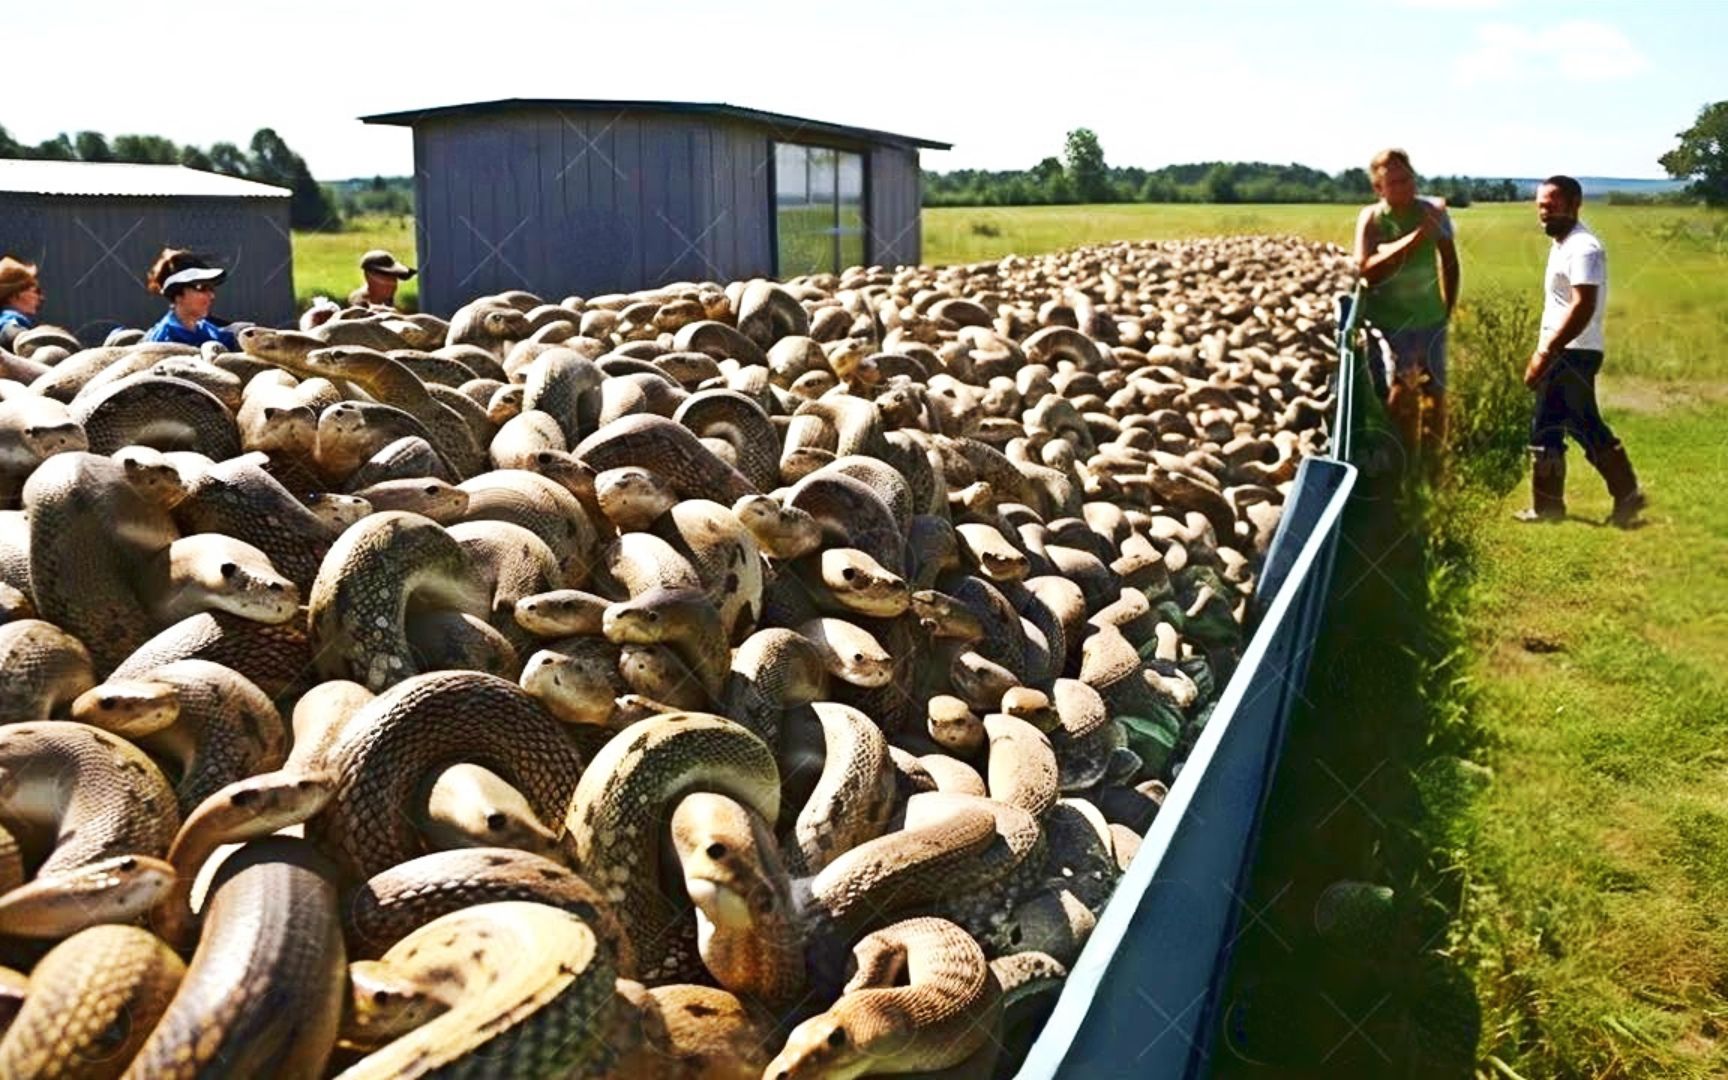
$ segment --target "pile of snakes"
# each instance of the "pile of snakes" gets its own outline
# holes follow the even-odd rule
[[[1329,299],[1350,277],[1342,251],[1292,240],[1223,238],[1107,246],[965,266],[865,268],[780,282],[691,283],[556,302],[518,291],[476,298],[448,319],[355,308],[307,331],[243,326],[239,351],[149,343],[127,329],[90,348],[55,327],[24,332],[0,367],[0,1076],[847,1077],[905,1072],[982,1077],[1008,1072],[1037,1029],[1242,652],[1256,577],[1301,459],[1325,450],[1332,367]]]

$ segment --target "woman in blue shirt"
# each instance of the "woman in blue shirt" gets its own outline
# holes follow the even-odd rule
[[[226,271],[212,267],[203,259],[186,250],[164,249],[151,268],[146,280],[150,291],[166,297],[170,305],[169,311],[145,336],[144,341],[180,343],[197,347],[208,341],[218,342],[228,351],[240,351],[234,332],[212,322],[209,317],[216,290],[225,277]]]
[[[9,348],[19,334],[35,326],[43,295],[37,276],[37,267],[8,256],[0,258],[0,348]]]

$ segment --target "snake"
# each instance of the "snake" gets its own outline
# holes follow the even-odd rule
[[[563,580],[563,574],[555,554],[538,535],[512,523],[500,521],[470,521],[451,526],[448,531],[465,553],[482,592],[489,597],[490,622],[519,653],[526,655],[534,636],[518,622],[518,602],[529,597],[549,595]]]
[[[1005,805],[1019,807],[1036,817],[1042,815],[1055,803],[1059,793],[1059,774],[1058,761],[1049,738],[1035,726],[1021,718],[1003,713],[983,717],[989,747],[987,780],[990,798]]]
[[[430,518],[441,525],[451,525],[463,519],[468,510],[469,499],[467,493],[443,480],[429,475],[385,480],[363,485],[356,485],[352,493],[365,501],[376,511],[402,511]]]
[[[363,706],[342,728],[324,755],[324,769],[336,779],[329,803],[308,826],[308,836],[321,844],[349,876],[361,880],[425,851],[426,840],[400,808],[410,806],[420,786],[453,763],[470,762],[490,770],[521,793],[542,823],[559,823],[582,769],[580,753],[563,727],[520,687],[496,676],[470,671],[442,671],[410,677]]]
[[[263,468],[255,454],[217,463],[190,482],[188,496],[174,508],[174,522],[184,534],[219,533],[254,546],[267,557],[272,567],[303,591],[310,589],[320,563],[335,535],[331,527],[304,505]]]
[[[464,416],[427,389],[427,385],[405,364],[363,345],[342,345],[311,351],[304,359],[305,369],[316,375],[355,383],[378,401],[388,401],[423,424],[433,446],[461,477],[473,476],[486,468],[486,454]]]
[[[276,706],[260,688],[237,672],[206,660],[188,659],[157,667],[144,678],[108,681],[85,692],[72,705],[72,719],[119,736],[177,765],[179,779],[174,792],[182,815],[191,813],[208,795],[234,781],[281,766],[287,753],[287,732]]]
[[[558,558],[564,581],[560,583],[577,588],[586,582],[596,558],[596,531],[579,499],[554,479],[527,470],[496,470],[472,477],[458,486],[469,498],[465,521],[502,521],[518,525],[539,536]]]
[[[472,847],[428,853],[377,873],[356,890],[346,908],[347,930],[352,955],[371,958],[382,954],[415,929],[443,915],[481,903],[509,900],[531,901],[576,913],[592,928],[609,954],[615,957],[620,974],[629,977],[635,970],[635,958],[620,921],[597,891],[573,870],[544,856],[510,847]]]
[[[639,466],[657,474],[683,498],[712,498],[729,504],[757,490],[745,476],[713,454],[688,428],[668,418],[649,414],[636,414],[618,418],[586,437],[574,447],[574,455],[598,471],[627,466]]]
[[[766,492],[779,484],[780,470],[777,459],[780,440],[767,414],[755,400],[737,391],[726,389],[706,389],[693,394],[678,406],[671,418],[702,439],[720,439],[729,446],[738,469],[757,490]]]
[[[604,611],[602,631],[608,640],[620,645],[667,644],[690,669],[710,701],[718,701],[730,667],[730,652],[719,612],[705,594],[697,590],[653,588],[611,606]]]
[[[63,359],[29,384],[32,392],[68,404],[92,380],[111,369],[119,369],[109,378],[116,378],[142,371],[162,360],[172,357],[197,355],[197,349],[176,343],[144,343],[134,346],[106,346],[80,350]]]
[[[108,674],[111,679],[137,678],[174,661],[189,659],[207,660],[238,671],[276,701],[294,696],[306,681],[312,666],[306,631],[298,619],[279,624],[266,624],[224,612],[206,611],[168,626],[143,643]]]
[[[0,724],[46,720],[65,709],[95,682],[91,656],[82,643],[50,622],[27,618],[0,625]]]
[[[776,559],[795,559],[818,549],[823,543],[822,525],[807,511],[784,505],[769,496],[757,494],[745,496],[733,505],[734,514],[756,540],[762,552]]]
[[[555,638],[598,635],[602,634],[604,613],[611,602],[603,597],[579,589],[556,589],[519,597],[514,604],[513,615],[517,624],[530,634],[540,638]]]
[[[276,572],[266,555],[251,545],[223,534],[206,533],[176,538],[168,549],[169,579],[166,593],[153,607],[157,621],[164,626],[207,610],[224,611],[240,617],[271,624],[285,622],[298,615],[301,593],[294,583]]]
[[[895,782],[886,739],[870,718],[856,709],[834,702],[817,701],[810,706],[822,730],[824,749],[822,770],[815,786],[795,819],[786,853],[791,870],[801,876],[814,876],[841,854],[885,833],[894,808]]]
[[[570,637],[553,643],[529,656],[519,677],[521,686],[560,722],[587,728],[615,728],[616,701],[629,689],[620,669],[621,650],[602,637]]]
[[[852,1077],[868,1073],[934,1071],[960,1064],[994,1040],[1001,1023],[1002,990],[981,946],[961,927],[935,917],[904,920],[864,936],[852,949],[856,971],[833,1006],[798,1025],[763,1074],[766,1080],[801,1080],[806,1077]]]
[[[795,909],[789,880],[769,824],[733,799],[713,793],[697,792],[682,797],[669,817],[672,846],[682,868],[685,890],[696,910],[698,951],[707,970],[723,988],[746,999],[777,1008],[791,1002],[803,988],[805,971],[801,921]]]
[[[246,844],[223,862],[212,883],[196,950],[172,1001],[126,1073],[127,1080],[212,1075],[265,1075],[312,1080],[322,1076],[335,1042],[341,1015],[346,962],[335,869],[313,845],[293,837],[269,837]]]
[[[55,455],[38,467],[25,484],[23,499],[29,523],[29,576],[35,609],[43,620],[53,623],[86,645],[99,675],[109,671],[157,629],[148,604],[166,586],[166,553],[176,534],[165,510],[143,498],[126,480],[123,468],[107,458],[90,453],[68,452]]]
[[[33,968],[24,1004],[0,1041],[0,1075],[11,1077],[36,1076],[118,1077],[165,1012],[184,975],[186,966],[167,944],[146,930],[133,926],[101,925],[82,930],[56,945]]]
[[[642,978],[659,982],[699,969],[691,920],[659,885],[656,862],[669,816],[682,796],[696,789],[731,796],[766,821],[778,819],[781,787],[774,755],[762,741],[740,725],[719,716],[697,712],[673,712],[642,720],[617,733],[597,752],[577,784],[566,818],[577,864],[590,882],[613,904],[635,949]]]
[[[360,993],[354,994],[354,1026],[377,1031],[405,1025],[410,1029],[337,1075],[344,1080],[451,1075],[482,1077],[576,1077],[605,1075],[617,1052],[606,1037],[615,994],[616,964],[587,922],[570,911],[529,901],[497,901],[474,905],[442,916],[410,934],[378,959],[353,963],[351,977]],[[428,1012],[434,1018],[411,1027]]]
[[[232,412],[214,395],[192,381],[140,372],[106,385],[94,393],[78,395],[69,405],[70,415],[85,431],[91,453],[109,454],[126,445],[141,444],[167,450],[190,449],[206,453],[219,461],[240,453],[239,435]]]
[[[832,613],[890,619],[905,613],[911,605],[911,595],[904,578],[884,567],[868,554],[855,548],[827,547],[814,557],[814,574],[805,573],[806,582],[812,577],[816,579],[811,592],[821,606],[826,606]]]
[[[584,400],[593,398],[602,384],[603,376],[592,360],[569,348],[554,347],[542,352],[518,372],[524,388],[522,408],[547,415],[555,422],[566,445],[575,447],[586,433],[581,418]]]
[[[55,940],[92,925],[130,921],[147,912],[166,891],[173,878],[172,868],[162,858],[181,820],[172,789],[163,773],[142,751],[120,738],[81,723],[53,720],[0,727],[0,828],[14,837],[41,837],[50,852],[30,882],[0,895],[0,932]]]
[[[25,480],[42,461],[60,452],[89,450],[88,439],[80,423],[73,418],[65,404],[27,392],[0,400],[0,497],[8,506],[13,505]]]
[[[373,457],[402,438],[417,438],[432,449],[433,443],[426,426],[406,412],[385,403],[344,400],[325,407],[319,414],[314,444],[314,460],[321,474],[332,484],[346,483]],[[435,448],[431,451],[439,462],[440,474],[455,475],[455,470]]]
[[[767,628],[751,634],[732,653],[731,664],[722,695],[723,713],[761,737],[769,746],[777,745],[780,717],[785,711],[816,701],[827,689],[827,670],[822,652],[812,642],[795,632],[784,628]]]
[[[666,512],[678,505],[679,497],[654,473],[642,467],[628,466],[606,470],[595,476],[595,498],[603,513],[618,532],[645,531]]]
[[[539,409],[524,409],[502,423],[489,445],[488,452],[493,467],[502,469],[515,468],[529,468],[535,454],[545,450],[566,451],[568,447],[566,437],[552,414]]]
[[[905,568],[904,537],[891,509],[874,488],[849,474],[822,469],[811,473],[795,484],[786,497],[786,506],[808,512],[820,523],[825,538],[831,543],[862,550],[889,572],[900,574]]]
[[[310,641],[317,670],[328,678],[349,678],[380,691],[417,672],[405,624],[410,603],[423,607],[445,607],[480,616],[489,613],[488,601],[468,576],[469,562],[460,544],[432,520],[403,512],[373,513],[342,534],[327,553],[309,594]]]
[[[895,659],[870,632],[850,621],[831,617],[820,617],[804,622],[796,631],[813,644],[822,658],[829,675],[840,682],[867,689],[887,686],[895,677]]]

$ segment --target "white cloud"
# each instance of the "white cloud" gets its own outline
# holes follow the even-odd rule
[[[1542,28],[1532,28],[1506,23],[1489,23],[1478,27],[1476,47],[1454,60],[1454,81],[1463,86],[1531,80],[1535,81],[1604,82],[1635,76],[1650,67],[1646,55],[1619,29],[1611,24],[1590,20],[1573,20]]]

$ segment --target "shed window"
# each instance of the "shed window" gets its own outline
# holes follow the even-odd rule
[[[777,274],[782,278],[821,272],[834,272],[864,262],[866,217],[864,206],[865,169],[862,155],[831,148],[789,143],[775,143],[775,217],[777,233]]]

